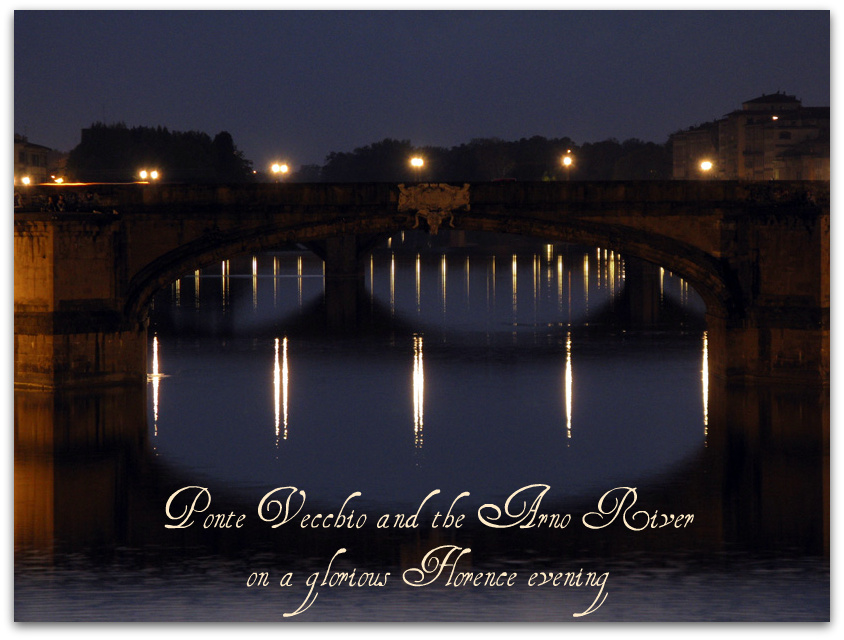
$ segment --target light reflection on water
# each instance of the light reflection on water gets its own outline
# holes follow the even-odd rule
[[[388,299],[388,326],[380,333],[335,338],[298,332],[291,326],[312,307],[323,296],[322,263],[301,254],[253,256],[242,275],[225,260],[221,277],[220,297],[198,305],[216,312],[199,319],[175,301],[189,296],[188,287],[174,285],[156,299],[155,315],[174,327],[189,323],[189,332],[152,323],[154,358],[161,357],[166,380],[157,377],[153,403],[155,449],[161,457],[235,488],[291,483],[327,500],[338,500],[353,490],[362,490],[365,501],[411,504],[433,486],[470,491],[478,498],[506,495],[523,484],[541,481],[554,485],[561,495],[573,496],[614,483],[629,483],[664,472],[695,454],[705,442],[705,386],[701,389],[701,331],[639,336],[612,328],[600,339],[575,329],[590,322],[589,308],[608,314],[623,286],[619,255],[598,250],[590,278],[588,252],[539,244],[535,253],[510,253],[508,274],[496,273],[497,255],[402,252],[394,239],[392,250],[371,256],[364,296],[376,310]],[[663,296],[671,284],[692,315],[702,308],[681,297],[682,281],[661,279]]]
[[[16,394],[16,508],[15,615],[17,620],[281,620],[305,598],[304,576],[325,566],[329,553],[343,545],[357,566],[402,573],[435,544],[472,544],[474,567],[529,572],[552,568],[609,571],[610,596],[599,613],[579,620],[821,620],[829,618],[828,453],[812,437],[828,410],[814,398],[709,388],[709,337],[698,320],[703,306],[685,281],[659,268],[653,284],[667,321],[646,327],[629,325],[625,258],[609,250],[528,243],[494,252],[427,246],[428,237],[404,233],[367,260],[365,284],[356,301],[361,328],[326,327],[324,264],[310,253],[290,252],[242,256],[188,274],[157,295],[151,315],[147,397],[116,391],[68,400]],[[570,508],[575,518],[614,485],[636,485],[648,509],[695,513],[695,528],[673,537],[543,531],[393,531],[319,538],[287,529],[193,538],[163,536],[163,501],[176,487],[202,482],[245,513],[270,488],[290,485],[306,489],[309,509],[335,508],[355,490],[355,513],[407,512],[434,488],[431,510],[444,511],[461,491],[472,494],[460,503],[467,515],[531,482],[551,485],[548,507]],[[396,580],[384,592],[326,591],[302,620],[380,620],[568,621],[591,602],[593,593],[545,589],[474,590],[410,589]],[[247,590],[243,581],[254,570],[296,570],[299,582],[291,589]],[[51,419],[68,452],[41,454],[31,445],[45,441],[39,425]],[[149,435],[140,453],[135,425],[142,422],[144,401]],[[17,416],[31,417],[33,434],[24,436]],[[93,452],[78,454],[82,442],[98,444]]]

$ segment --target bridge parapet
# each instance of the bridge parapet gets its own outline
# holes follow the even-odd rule
[[[171,213],[209,209],[217,212],[228,207],[258,208],[272,206],[383,206],[398,203],[399,189],[395,183],[273,183],[221,185],[211,184],[109,184],[94,183],[60,185],[46,184],[17,188],[15,192],[15,212],[25,213],[54,210],[59,197],[64,197],[68,211],[90,211],[98,205],[116,208],[119,213],[148,212],[163,209]],[[829,207],[829,182],[651,181],[605,181],[601,182],[490,182],[470,184],[471,201],[478,204],[513,204],[559,206],[572,203],[609,208],[614,205],[637,206],[667,204],[691,211],[716,205],[729,209],[743,209],[787,207],[792,210],[799,205]],[[460,188],[465,183],[457,182],[452,185]]]

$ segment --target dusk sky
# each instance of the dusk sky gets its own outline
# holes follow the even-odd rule
[[[613,138],[665,142],[672,132],[720,117],[759,95],[780,91],[800,98],[805,106],[830,106],[830,11],[426,11],[155,11],[14,11],[14,130],[35,143],[69,152],[80,140],[80,130],[98,121],[216,133],[226,130],[257,169],[279,158],[294,165],[322,164],[329,152],[350,150],[387,138],[410,140],[412,144],[451,147],[477,138],[570,137],[578,144]]]

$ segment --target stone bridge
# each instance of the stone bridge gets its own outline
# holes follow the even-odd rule
[[[828,385],[829,379],[829,182],[576,182],[441,184],[257,184],[253,185],[99,184],[26,187],[15,193],[15,386],[48,388],[145,380],[147,307],[157,290],[188,273],[242,253],[254,253],[298,242],[309,246],[326,261],[326,296],[346,296],[363,278],[363,257],[381,235],[414,228],[427,230],[454,229],[508,233],[606,248],[662,266],[687,280],[706,301],[711,374],[730,382],[781,382]]]

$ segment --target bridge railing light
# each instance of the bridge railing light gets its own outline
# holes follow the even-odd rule
[[[563,158],[562,156],[561,162],[564,168],[566,176],[566,180],[568,181],[570,177],[570,171],[573,164],[573,158],[571,154],[571,150],[569,148]]]
[[[422,169],[424,166],[425,162],[423,158],[419,156],[415,156],[410,159],[409,163],[413,169],[415,181],[416,179],[417,183],[420,179]]]
[[[271,170],[277,180],[285,176],[289,173],[290,169],[287,163],[280,162],[272,163]]]

